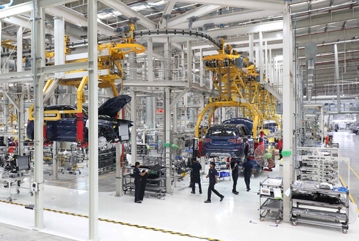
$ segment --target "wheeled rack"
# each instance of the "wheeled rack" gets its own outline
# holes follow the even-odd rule
[[[274,219],[276,224],[279,224],[283,219],[283,181],[281,177],[272,178],[268,177],[262,182],[260,182],[259,200],[260,208],[259,206],[260,216],[260,221],[264,221],[266,219]]]
[[[340,187],[329,189],[323,189],[319,188],[321,183],[312,181],[297,181],[291,185],[291,195],[292,207],[291,211],[292,215],[291,220],[293,226],[296,226],[298,222],[303,223],[335,228],[341,228],[343,233],[347,233],[349,226],[348,224],[349,220],[349,192],[346,188]]]
[[[165,197],[166,193],[165,181],[166,179],[165,174],[166,168],[162,166],[158,165],[153,165],[155,166],[141,166],[140,169],[147,169],[148,171],[148,175],[147,182],[145,190],[145,194],[148,198],[148,193],[154,193],[157,197],[159,199]],[[130,167],[128,167],[123,169],[127,172],[123,174],[123,190],[126,195],[127,190],[128,191],[132,192],[135,188],[133,172],[134,166]]]

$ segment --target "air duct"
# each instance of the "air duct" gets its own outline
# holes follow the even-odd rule
[[[314,69],[315,61],[317,50],[317,45],[314,43],[308,43],[305,47],[306,64],[307,74],[307,99],[308,103],[311,103],[312,93],[313,83]]]

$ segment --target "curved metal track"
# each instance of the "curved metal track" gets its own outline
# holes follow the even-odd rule
[[[188,30],[170,29],[160,29],[156,30],[148,30],[134,31],[134,37],[155,36],[177,36],[202,38],[207,40],[216,46],[221,49],[222,47],[220,43],[216,41],[210,36],[209,35],[202,32]]]

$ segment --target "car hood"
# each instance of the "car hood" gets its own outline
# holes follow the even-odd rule
[[[127,95],[120,95],[116,97],[114,97],[108,100],[99,107],[98,112],[99,115],[107,115],[111,117],[115,117],[120,110],[128,103],[132,100],[131,96]]]

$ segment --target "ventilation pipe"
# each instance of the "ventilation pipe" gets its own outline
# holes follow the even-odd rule
[[[337,85],[337,110],[339,114],[341,112],[340,99],[340,94],[339,77],[339,70],[338,53],[337,44],[334,44],[334,49],[335,65],[335,79],[334,81]]]
[[[314,74],[314,67],[317,50],[317,45],[314,43],[308,43],[305,47],[306,64],[307,70],[307,99],[308,103],[310,103],[312,98],[313,78]]]

